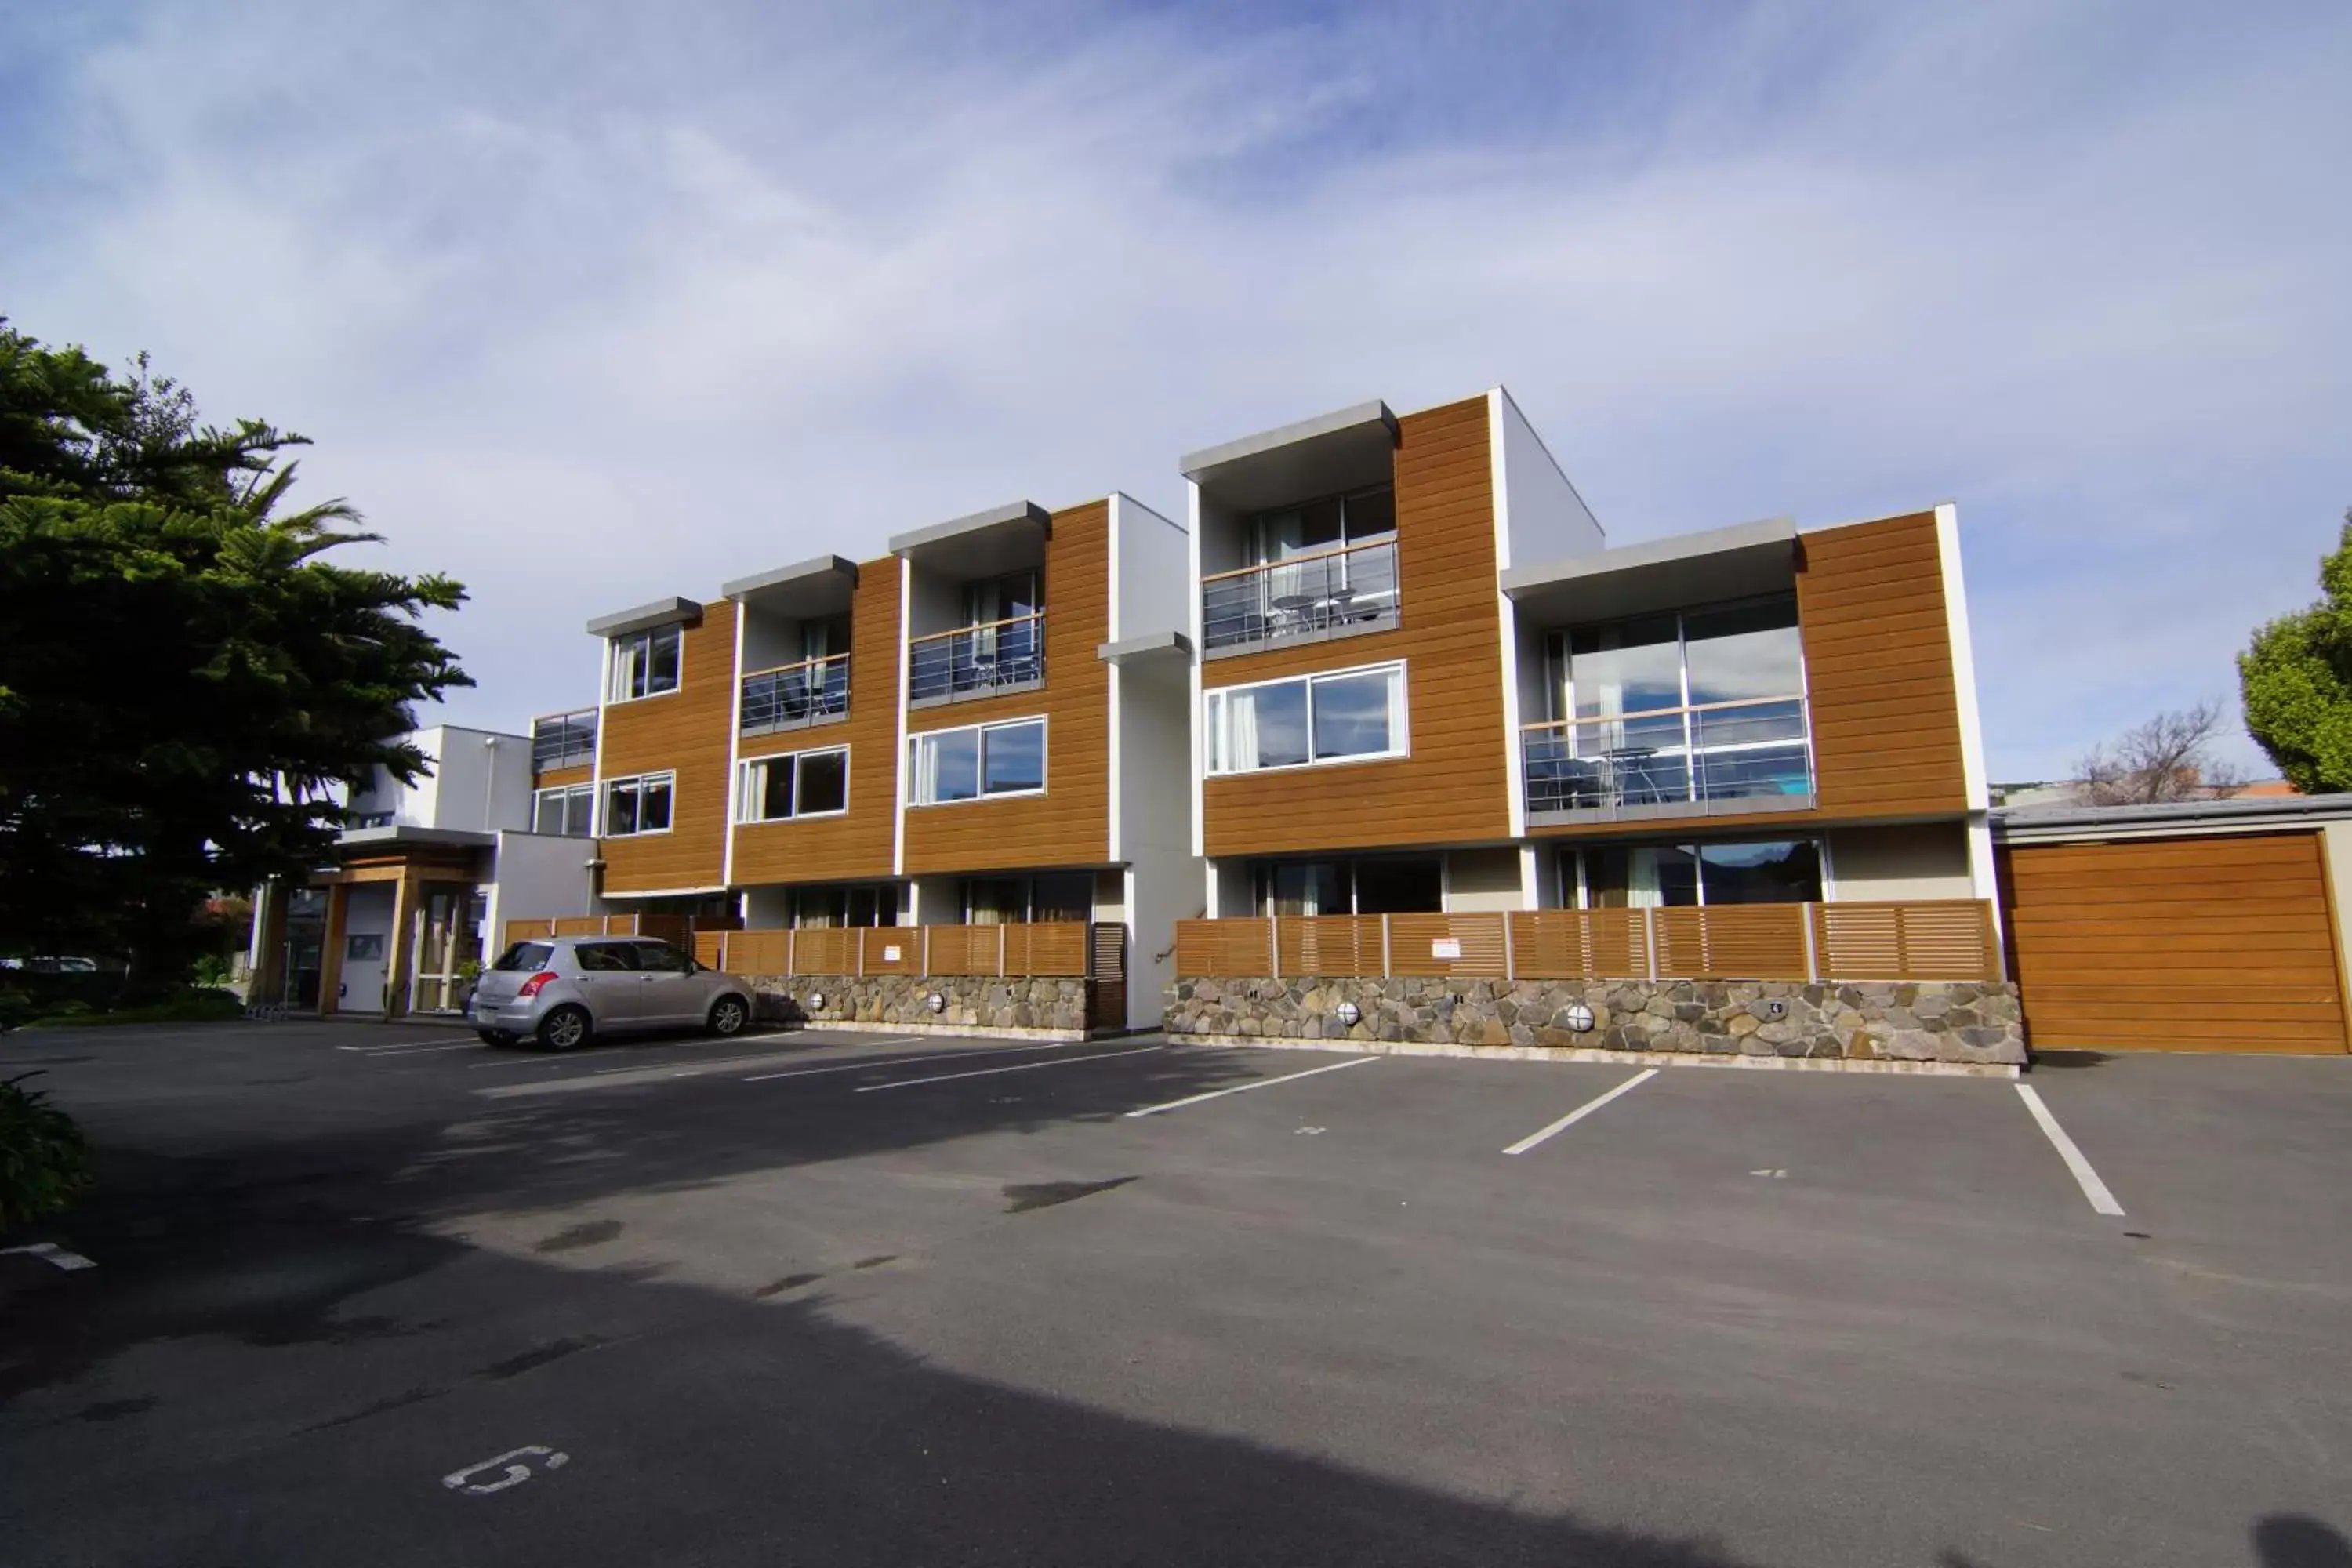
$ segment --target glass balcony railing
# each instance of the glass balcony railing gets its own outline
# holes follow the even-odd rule
[[[1397,543],[1391,538],[1202,577],[1202,639],[1204,651],[1246,647],[1292,639],[1325,638],[1395,626],[1399,616]]]
[[[1801,697],[1745,700],[1527,726],[1521,736],[1529,816],[1672,816],[1811,805],[1813,792],[1807,710]]]
[[[940,702],[1032,688],[1044,679],[1043,612],[908,639],[908,701],[914,704]]]
[[[846,716],[850,656],[840,654],[753,672],[741,677],[739,694],[739,730],[743,736],[759,735],[836,721]]]
[[[593,707],[562,714],[547,715],[533,719],[531,734],[534,772],[540,773],[591,763],[594,759],[599,710]]]

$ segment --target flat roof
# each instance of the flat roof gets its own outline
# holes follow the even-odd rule
[[[1799,532],[1792,518],[1780,517],[1633,543],[1552,562],[1506,570],[1499,578],[1503,591],[1513,597],[1558,584],[1700,560],[1736,552],[1785,549],[1792,544]]]
[[[932,546],[1028,524],[1049,531],[1052,515],[1034,501],[1024,500],[1013,501],[890,538],[888,547],[893,553],[906,554]]]
[[[1791,519],[1777,518],[1615,547],[1556,561],[1505,570],[1499,576],[1500,586],[1523,616],[1539,624],[1564,625],[1607,620],[1788,591],[1793,587],[1797,531]]]
[[[1097,658],[1104,662],[1119,664],[1168,657],[1189,659],[1192,652],[1192,641],[1184,633],[1168,630],[1098,644]]]
[[[394,825],[387,826],[346,829],[338,834],[336,842],[338,848],[359,849],[414,845],[482,847],[492,846],[496,841],[496,834],[479,831],[429,827],[413,825]]]
[[[698,602],[674,595],[588,621],[585,629],[592,635],[609,638],[677,622],[699,619],[704,606]]]
[[[2270,796],[2114,805],[2057,805],[1993,808],[1990,816],[1996,831],[2013,837],[2095,837],[2137,830],[2205,826],[2240,830],[2267,825],[2311,824],[2334,819],[2352,819],[2352,793],[2311,795]]]

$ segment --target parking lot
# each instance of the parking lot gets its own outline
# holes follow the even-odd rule
[[[2053,1058],[2021,1087],[2000,1080],[1472,1061],[1170,1046],[1150,1037],[1076,1047],[815,1033],[607,1045],[563,1058],[488,1050],[454,1031],[299,1023],[9,1037],[0,1072],[37,1067],[101,1149],[101,1190],[51,1238],[96,1267],[67,1272],[19,1257],[0,1278],[0,1498],[14,1563],[1511,1563],[1612,1565],[2352,1564],[2352,1062],[2177,1057]]]

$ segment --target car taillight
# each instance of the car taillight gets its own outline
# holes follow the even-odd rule
[[[526,999],[535,997],[546,984],[559,978],[555,972],[542,971],[530,975],[519,988],[518,996]]]

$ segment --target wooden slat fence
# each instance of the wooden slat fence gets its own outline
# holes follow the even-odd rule
[[[702,933],[697,943],[697,960],[730,973],[788,975],[929,974],[1036,977],[1082,977],[1089,974],[1089,922],[1042,922],[1034,924],[817,928]]]
[[[1999,980],[2002,973],[1992,906],[1986,900],[1930,900],[1890,903],[1777,904],[1346,917],[1248,917],[1177,921],[1175,960],[1181,977],[1396,975],[1519,979]]]

